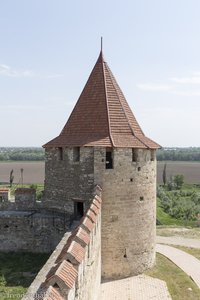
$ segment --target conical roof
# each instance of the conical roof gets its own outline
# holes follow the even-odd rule
[[[104,59],[101,51],[97,61],[81,94],[68,120],[60,134],[60,135],[43,146],[46,147],[70,147],[91,146],[114,147],[149,148],[154,149],[160,148],[159,145],[145,136],[130,108],[125,98],[112,73]]]

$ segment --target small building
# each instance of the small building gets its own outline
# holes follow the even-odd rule
[[[0,203],[7,202],[9,200],[10,196],[10,189],[8,188],[0,188]]]

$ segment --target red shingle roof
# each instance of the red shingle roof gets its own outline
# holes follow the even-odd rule
[[[102,202],[102,200],[100,196],[97,195],[93,198],[99,202],[100,205]]]
[[[91,232],[93,229],[95,225],[95,223],[94,223],[86,216],[81,220],[80,225],[84,230]]]
[[[68,249],[67,253],[68,253],[73,256],[75,260],[79,263],[81,263],[85,255],[85,250],[80,244],[75,241],[72,241],[72,242]]]
[[[92,203],[90,207],[91,210],[97,215],[98,215],[100,208],[96,206],[96,205]],[[97,202],[97,201],[96,200],[96,202]],[[99,203],[98,202],[98,204],[99,204]]]
[[[90,241],[90,236],[85,230],[80,227],[79,227],[74,238],[75,240],[76,241],[81,244],[84,244],[84,246],[88,245]]]
[[[99,202],[99,200],[98,202],[95,198],[92,203],[99,209],[101,208],[101,204]]]
[[[52,268],[50,272],[48,274],[45,283],[48,284],[52,285],[50,284],[57,282],[57,284],[59,280],[63,281],[65,285],[69,288],[71,288],[74,286],[78,273],[77,271],[71,263],[65,260],[64,260],[56,266]]]
[[[55,288],[51,286],[48,288],[48,289],[44,298],[40,298],[46,300],[64,300],[64,298],[60,295],[59,290],[58,290]]]
[[[67,122],[59,136],[44,145],[44,147],[94,146],[113,147],[126,147],[145,148],[156,149],[160,147],[158,144],[145,137],[126,100],[112,73],[107,64],[104,60],[102,52],[101,52],[97,61],[81,94]]]

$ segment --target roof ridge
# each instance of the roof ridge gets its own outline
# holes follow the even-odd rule
[[[139,135],[135,135],[136,138],[143,144],[148,148],[149,148],[149,146],[141,140],[138,136]]]
[[[115,90],[118,96],[118,97],[121,107],[126,119],[127,119],[128,125],[133,135],[136,138],[143,144],[147,147],[148,147],[145,143],[140,140],[137,135],[135,135],[134,131],[130,123],[130,121],[128,117],[124,107],[121,101],[121,96],[118,91],[118,89],[121,87],[117,86],[117,89],[115,85],[117,84],[118,86],[117,82],[114,82],[116,81],[112,79],[116,79],[115,78],[110,69],[107,63],[105,61],[105,63],[108,68],[109,73],[110,75],[110,79],[112,83],[113,87]],[[125,99],[125,95],[124,97],[122,90],[121,92],[122,94]],[[143,134],[144,134],[142,130],[141,130]]]
[[[127,120],[128,120],[128,123],[131,128],[131,131],[133,131],[133,135],[135,136],[138,135],[134,133],[132,126],[130,122],[130,120],[127,114],[123,104],[122,105],[121,96],[124,98],[125,104],[127,104],[128,107],[130,112],[131,112],[135,120],[143,135],[145,136],[144,132],[143,131],[138,122],[133,114],[133,113],[126,99],[126,98],[123,93],[118,83],[115,78],[115,77],[110,68],[108,64],[106,64],[106,65],[108,69],[109,74],[111,75],[110,78],[112,82],[114,88],[119,98],[119,100],[125,115]]]
[[[79,103],[79,102],[81,99],[84,92],[84,88],[85,89],[93,74],[93,72],[95,69],[98,63],[103,63],[104,60],[102,51],[101,51],[95,64],[91,71],[89,76],[85,84],[83,89],[82,90],[80,95],[71,113],[66,124],[64,126],[60,134],[62,134],[65,129],[65,128],[67,124],[70,120],[71,116],[72,117],[75,110]]]
[[[105,68],[104,64],[105,64],[107,63],[103,60],[102,61],[102,65],[103,73],[104,83],[106,103],[107,113],[108,125],[109,135],[112,145],[115,146],[112,136],[111,131],[110,121],[109,112],[108,99],[107,88],[106,81]],[[103,54],[101,50],[102,55],[102,59],[103,58]]]

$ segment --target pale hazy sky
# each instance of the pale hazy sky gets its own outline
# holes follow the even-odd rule
[[[0,146],[40,146],[59,134],[82,90],[99,54],[100,48],[100,37],[104,36],[104,55],[128,101],[145,134],[164,146],[200,146],[200,0],[127,0],[103,0],[99,1],[91,0],[78,1],[54,0],[7,0],[0,3]]]

